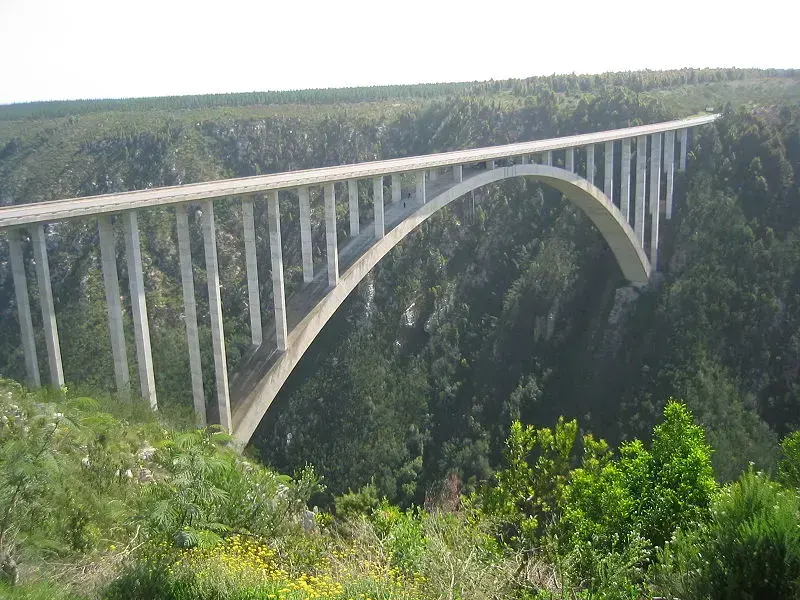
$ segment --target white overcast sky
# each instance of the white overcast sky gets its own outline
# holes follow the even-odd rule
[[[405,83],[495,79],[557,73],[714,66],[800,67],[800,0],[666,0],[392,0],[215,0],[0,0],[0,38],[4,53],[0,69],[0,103],[58,99],[125,97]]]

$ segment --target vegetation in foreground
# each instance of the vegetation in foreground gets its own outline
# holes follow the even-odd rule
[[[577,422],[560,419],[552,429],[512,423],[501,469],[472,493],[464,494],[456,477],[450,479],[420,507],[401,509],[378,497],[374,485],[337,497],[330,511],[308,510],[308,503],[323,486],[309,466],[291,477],[279,475],[229,448],[230,437],[213,429],[187,431],[166,427],[153,416],[118,403],[62,394],[26,393],[18,384],[0,380],[0,551],[3,598],[142,600],[342,599],[640,598],[655,594],[678,598],[795,598],[800,577],[799,495],[800,433],[787,437],[777,480],[752,470],[722,488],[715,480],[709,444],[684,404],[670,401],[648,444],[636,439],[613,451],[605,442],[580,432]]]

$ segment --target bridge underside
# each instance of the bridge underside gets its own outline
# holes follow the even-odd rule
[[[331,288],[324,269],[318,269],[315,279],[286,300],[286,309],[288,332],[285,352],[277,352],[274,323],[266,324],[262,345],[245,358],[231,381],[231,397],[233,429],[237,441],[243,445],[248,442],[285,381],[324,326],[347,297],[379,261],[404,238],[428,218],[453,201],[476,189],[491,183],[514,177],[530,177],[558,190],[593,221],[609,245],[617,260],[624,277],[635,284],[644,285],[649,281],[650,264],[631,227],[604,193],[588,181],[575,173],[547,165],[517,164],[493,169],[464,168],[461,182],[443,179],[429,180],[426,195],[431,200],[421,205],[415,197],[406,202],[397,202],[386,207],[384,217],[386,234],[381,239],[375,239],[372,227],[367,227],[339,250],[339,260],[342,273],[336,286]]]

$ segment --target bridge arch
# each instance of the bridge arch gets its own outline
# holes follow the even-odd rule
[[[558,190],[574,205],[588,216],[603,236],[613,253],[625,278],[634,284],[643,285],[648,282],[651,268],[643,249],[636,239],[634,231],[606,195],[590,182],[577,174],[557,167],[533,164],[520,164],[483,171],[470,177],[435,196],[369,247],[349,268],[340,275],[338,285],[330,289],[324,297],[288,334],[286,351],[278,356],[273,365],[248,396],[235,410],[233,416],[234,436],[241,446],[247,443],[279,391],[308,348],[327,322],[347,297],[384,256],[410,233],[431,216],[465,194],[491,183],[515,177],[530,177]]]

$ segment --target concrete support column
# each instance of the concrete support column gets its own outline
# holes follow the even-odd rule
[[[462,165],[455,165],[452,167],[453,171],[453,180],[455,183],[459,183],[463,181],[463,169]]]
[[[347,180],[349,208],[349,229],[351,238],[359,235],[360,231],[359,209],[358,192],[358,184],[356,180]]]
[[[205,200],[202,204],[202,228],[203,234],[207,281],[215,370],[215,376],[220,424],[225,431],[233,434],[229,393],[227,365],[223,321],[215,231],[215,226],[213,200]]]
[[[552,166],[553,163],[552,158],[552,151],[546,151],[544,154],[543,160],[543,164],[547,166]]]
[[[26,275],[23,258],[20,232],[15,229],[8,229],[7,233],[9,245],[9,254],[17,304],[18,317],[20,325],[22,345],[26,368],[27,382],[30,387],[37,388],[41,385],[40,375],[34,337]]]
[[[248,289],[248,299],[250,316],[251,336],[252,345],[259,347],[262,343],[262,331],[257,261],[253,201],[252,197],[247,197],[242,200],[243,229]]]
[[[673,197],[674,175],[675,166],[674,162],[675,136],[675,131],[669,131],[665,133],[664,144],[664,168],[666,175],[666,218],[671,220],[673,207]]]
[[[195,425],[201,429],[207,425],[207,419],[202,372],[198,327],[197,322],[195,292],[192,265],[187,204],[176,205],[176,227],[184,306],[184,318],[186,329],[193,402],[195,411]]]
[[[522,155],[520,158],[520,164],[530,164],[530,160],[528,155]]]
[[[567,148],[565,152],[565,169],[570,172],[575,172],[574,163],[574,148]]]
[[[621,179],[620,202],[620,210],[625,220],[630,224],[630,203],[631,181],[631,139],[623,139],[621,142]]]
[[[384,218],[383,178],[384,177],[381,176],[373,178],[373,194],[374,214],[375,238],[379,239],[383,238],[385,233]]]
[[[157,404],[147,310],[142,267],[137,215],[136,211],[130,211],[123,214],[123,223],[126,257],[133,316],[137,363],[142,397],[147,400],[153,410],[157,410]]]
[[[285,292],[282,254],[282,246],[280,222],[280,212],[277,189],[267,192],[270,249],[272,281],[273,287],[273,297],[277,350],[285,353],[287,346],[287,339],[288,335],[287,318],[285,303]]]
[[[416,171],[416,199],[419,205],[424,205],[426,202],[426,192],[425,175],[424,171]]]
[[[484,163],[486,164],[486,169],[489,170],[495,169],[496,165],[496,164],[494,160],[488,160]]]
[[[46,246],[46,240],[42,224],[36,224],[31,233],[32,238],[36,271],[47,351],[51,385],[58,387],[64,386],[63,371],[60,352],[60,347],[53,301],[48,260]]]
[[[434,168],[429,170],[429,178],[431,182],[437,181],[438,177],[438,168]]]
[[[679,171],[685,171],[686,167],[687,160],[688,144],[688,129],[683,129],[678,131],[678,135],[680,144],[680,154]]]
[[[401,199],[402,195],[402,191],[401,178],[400,174],[391,174],[391,203],[393,204],[398,203]]]
[[[645,209],[645,187],[647,156],[647,136],[637,136],[636,151],[635,215],[634,230],[639,243],[644,249],[644,231]]]
[[[328,280],[330,288],[336,286],[339,278],[337,237],[335,203],[335,190],[333,182],[324,184],[324,204],[327,259]]]
[[[586,146],[586,154],[587,158],[586,167],[586,178],[590,183],[594,184],[595,178],[595,149],[594,145]]]
[[[605,142],[604,153],[604,193],[613,204],[613,200],[614,150],[614,141]]]
[[[116,257],[116,245],[113,225],[110,215],[101,215],[98,219],[102,269],[107,307],[108,323],[116,386],[119,393],[126,398],[130,391],[130,377],[124,331]]]
[[[657,270],[658,247],[659,235],[660,201],[661,163],[661,133],[651,134],[650,186],[650,196],[649,200],[651,215],[650,261],[653,271]]]
[[[308,187],[298,187],[298,192],[300,216],[301,248],[303,268],[303,279],[305,283],[309,283],[313,281],[313,262],[311,232],[309,191]],[[355,235],[358,235],[358,212],[357,197],[356,195],[355,220]],[[351,203],[351,233],[353,219]]]

